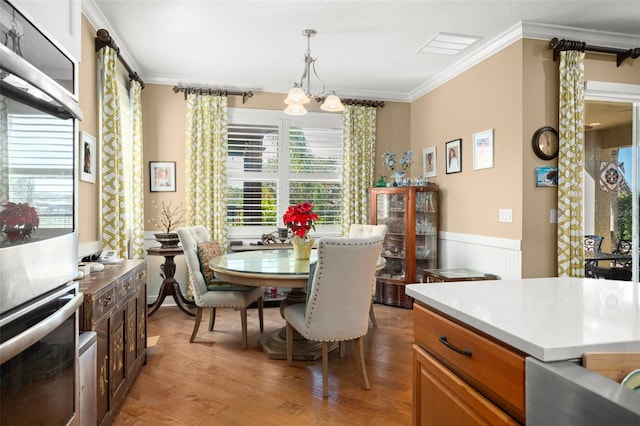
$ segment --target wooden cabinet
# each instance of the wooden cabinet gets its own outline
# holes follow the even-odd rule
[[[97,412],[98,424],[109,424],[127,392],[146,360],[146,291],[147,281],[145,260],[128,260],[115,265],[106,266],[104,271],[92,273],[80,282],[80,289],[85,295],[80,317],[80,329],[97,331]]]
[[[525,423],[525,354],[507,346],[484,334],[417,303],[414,307],[414,332],[415,338],[414,355],[413,400],[414,409],[413,418],[415,425],[438,425],[447,424],[466,425],[497,424],[516,425]]]
[[[426,186],[370,188],[370,223],[375,224],[386,224],[388,229],[383,246],[382,254],[386,259],[387,263],[384,269],[378,274],[376,292],[373,299],[378,303],[411,308],[414,300],[405,294],[404,288],[405,284],[419,282],[422,278],[424,269],[437,269],[439,248],[438,237],[439,224],[438,215],[439,210],[438,187],[434,184]]]

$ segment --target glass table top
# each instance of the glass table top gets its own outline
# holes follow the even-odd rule
[[[292,249],[278,249],[276,250],[261,250],[237,252],[229,253],[215,258],[210,261],[209,266],[215,270],[246,273],[253,274],[276,275],[307,276],[309,273],[309,264],[317,261],[317,249],[312,249],[309,260],[295,260]],[[383,257],[379,257],[376,270],[382,269],[387,262]]]
[[[313,248],[309,260],[295,260],[292,249],[277,250],[261,250],[237,252],[226,254],[211,260],[209,266],[215,269],[237,272],[260,274],[299,275],[308,275],[310,263],[317,261],[317,250]]]

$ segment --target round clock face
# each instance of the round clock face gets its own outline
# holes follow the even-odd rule
[[[559,142],[558,132],[550,126],[546,126],[538,129],[533,135],[532,142],[533,149],[538,157],[544,160],[550,160],[558,156]]]

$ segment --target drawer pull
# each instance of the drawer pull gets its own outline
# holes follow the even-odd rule
[[[103,305],[106,306],[110,304],[112,300],[113,299],[109,296],[107,296],[103,301]]]
[[[472,356],[472,352],[468,349],[462,350],[451,344],[447,341],[447,337],[442,335],[439,339],[439,341],[447,347],[460,354],[470,357]]]
[[[131,287],[131,283],[129,282],[128,282],[124,284],[124,289],[127,290]]]

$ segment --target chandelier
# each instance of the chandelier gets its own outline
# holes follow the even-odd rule
[[[327,96],[325,85],[316,72],[315,65],[317,58],[312,58],[310,47],[310,38],[316,34],[316,31],[312,29],[307,29],[303,31],[303,35],[307,37],[307,50],[304,57],[305,67],[299,83],[294,83],[294,87],[288,92],[288,95],[284,102],[287,106],[284,111],[288,115],[303,115],[307,113],[304,104],[309,103],[312,98],[320,98],[325,97],[324,101],[321,107],[322,110],[330,112],[340,112],[345,109],[339,97],[333,92]],[[311,93],[311,70],[321,85],[321,91],[314,94]]]

